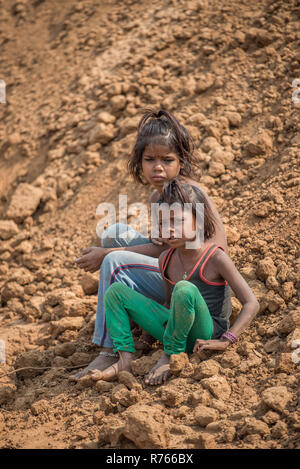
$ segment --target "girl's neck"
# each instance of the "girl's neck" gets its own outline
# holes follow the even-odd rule
[[[200,257],[207,247],[208,244],[206,240],[199,249],[189,249],[183,246],[184,247],[179,247],[175,248],[179,251],[180,256],[183,258],[189,259],[198,258]]]

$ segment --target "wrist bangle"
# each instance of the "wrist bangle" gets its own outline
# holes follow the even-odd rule
[[[227,340],[232,343],[235,343],[238,339],[238,337],[236,335],[229,331],[227,331],[221,335],[221,339],[223,339]]]

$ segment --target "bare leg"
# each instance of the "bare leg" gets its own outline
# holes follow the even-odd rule
[[[72,381],[77,381],[88,373],[92,370],[104,370],[108,367],[117,362],[119,358],[117,354],[113,354],[113,349],[111,349],[107,348],[102,350],[98,356],[85,368],[79,372],[75,374],[70,376],[69,379]]]
[[[119,361],[113,364],[102,371],[98,370],[92,370],[90,373],[92,379],[96,381],[101,380],[107,381],[111,381],[117,378],[119,371],[127,371],[131,372],[131,361],[135,358],[135,354],[129,352],[119,351]]]
[[[170,375],[170,373],[171,375],[169,361],[170,363],[170,356],[164,353],[154,367],[153,367],[145,378],[145,382],[146,384],[155,385],[161,384],[165,382]]]

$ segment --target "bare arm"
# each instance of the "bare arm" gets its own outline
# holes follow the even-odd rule
[[[215,270],[226,280],[236,295],[242,306],[241,312],[236,320],[229,330],[238,337],[248,326],[259,311],[259,304],[254,294],[247,283],[238,271],[230,258],[222,251],[219,250],[212,256],[211,261]],[[215,340],[206,341],[198,339],[195,344],[194,351],[199,351],[204,349],[221,350],[225,350],[231,342],[227,341]]]
[[[137,253],[152,257],[158,258],[163,250],[165,250],[167,246],[166,244],[160,245],[162,246],[155,245],[152,243],[148,243],[146,244],[134,246],[130,246],[115,248],[106,248],[106,255],[110,252],[123,250],[121,251],[128,251]]]
[[[160,256],[161,252],[165,250],[168,246],[162,243],[156,243],[152,242],[150,243],[146,243],[142,245],[131,246],[127,246],[115,248],[106,248],[93,246],[87,248],[82,251],[81,255],[82,256],[75,260],[78,267],[82,269],[86,272],[91,272],[93,273],[100,269],[100,268],[105,256],[111,252],[118,251],[127,251],[136,253],[156,258]],[[159,195],[157,191],[154,191],[151,196],[150,201],[152,203],[156,201]]]
[[[219,250],[212,259],[216,268],[218,269],[220,275],[227,281],[241,303],[242,307],[240,314],[230,329],[231,332],[238,336],[242,333],[251,322],[258,312],[259,310],[259,304],[254,294],[245,280],[240,273],[239,273],[231,259],[223,252]]]

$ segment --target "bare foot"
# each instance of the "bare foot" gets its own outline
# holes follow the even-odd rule
[[[106,354],[108,353],[112,355],[112,350],[109,352],[102,351],[86,368],[85,368],[79,372],[69,377],[69,380],[73,381],[77,381],[88,373],[92,370],[104,370],[111,365],[117,362],[119,358],[118,355],[112,356]]]
[[[120,359],[118,362],[113,364],[102,371],[96,370],[89,371],[92,380],[96,381],[100,380],[107,381],[112,381],[116,379],[120,371],[127,371],[131,372],[131,362],[134,358],[134,353],[119,351]]]
[[[157,363],[156,364],[150,371],[147,376],[146,375],[145,382],[146,384],[155,385],[161,384],[165,382],[170,375],[170,373],[171,375],[169,361],[170,363],[170,356],[164,353]]]

